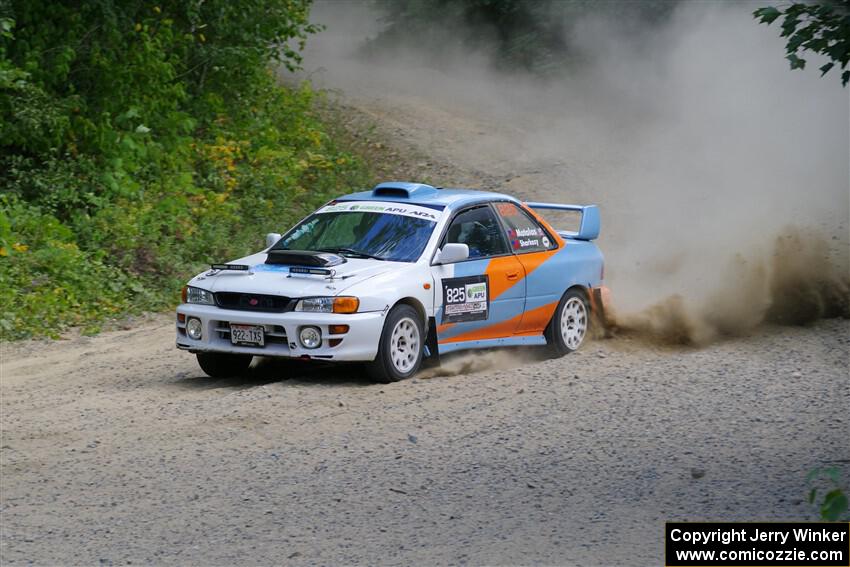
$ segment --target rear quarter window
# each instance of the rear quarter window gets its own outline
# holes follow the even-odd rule
[[[494,205],[505,226],[507,239],[512,250],[516,253],[526,253],[550,250],[556,248],[557,244],[549,233],[533,218],[515,204],[507,202],[499,202]]]

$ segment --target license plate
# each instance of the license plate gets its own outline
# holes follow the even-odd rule
[[[230,324],[231,336],[231,343],[236,344],[258,346],[264,346],[264,326]]]

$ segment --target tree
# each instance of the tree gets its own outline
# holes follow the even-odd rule
[[[381,20],[386,26],[374,39],[366,43],[364,53],[378,54],[405,44],[429,54],[431,64],[453,59],[457,50],[487,54],[496,68],[520,69],[541,75],[550,75],[564,69],[571,61],[570,36],[572,26],[582,18],[591,16],[629,22],[646,30],[666,20],[675,8],[675,4],[666,0],[644,0],[637,2],[630,0],[372,0],[383,14]]]
[[[814,4],[794,3],[785,9],[769,6],[755,10],[752,16],[768,26],[782,16],[781,37],[787,38],[786,50],[791,69],[805,69],[806,61],[801,55],[807,51],[827,57],[829,61],[820,67],[821,77],[838,64],[843,71],[841,75],[842,86],[846,86],[850,78],[850,70],[846,69],[850,60],[850,0],[835,0]]]

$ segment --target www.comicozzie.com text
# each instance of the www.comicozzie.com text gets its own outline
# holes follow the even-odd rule
[[[814,530],[810,528],[804,528],[768,531],[757,528],[721,529],[706,531],[691,531],[675,528],[670,533],[670,540],[677,542],[682,541],[696,544],[701,543],[721,543],[725,545],[734,542],[777,542],[784,545],[793,534],[793,541],[800,542],[838,542],[845,541],[847,531]]]

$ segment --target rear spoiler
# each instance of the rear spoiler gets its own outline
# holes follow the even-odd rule
[[[562,230],[557,231],[561,237],[582,240],[593,240],[598,238],[600,230],[600,215],[598,206],[594,205],[579,205],[533,202],[527,202],[526,205],[533,209],[543,209],[573,211],[581,213],[580,227],[578,232]]]

